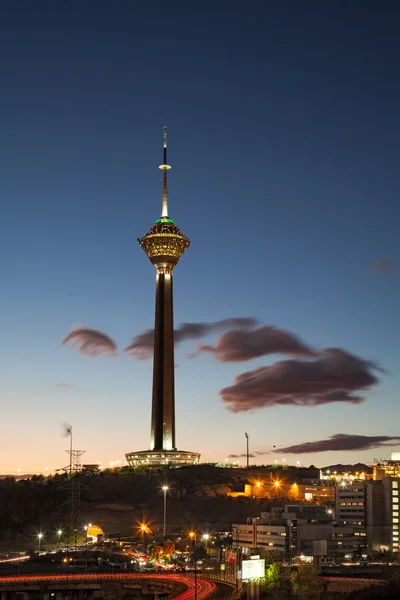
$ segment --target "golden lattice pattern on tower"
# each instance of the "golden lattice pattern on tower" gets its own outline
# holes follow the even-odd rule
[[[190,245],[189,239],[182,235],[160,234],[149,234],[140,239],[140,244],[141,246],[149,258],[151,258],[162,255],[165,256],[169,256],[172,258],[179,259]]]
[[[147,234],[139,240],[140,245],[154,265],[162,263],[168,263],[175,266],[190,244],[189,239],[184,235],[180,231],[176,226],[171,219],[159,219]]]

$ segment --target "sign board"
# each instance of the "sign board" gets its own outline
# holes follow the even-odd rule
[[[251,558],[249,559],[254,560],[259,560],[261,558],[260,555],[253,555],[249,557]]]
[[[242,560],[242,580],[247,581],[260,578],[265,576],[265,559],[257,559],[253,560]]]

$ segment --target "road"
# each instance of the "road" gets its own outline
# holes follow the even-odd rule
[[[174,581],[186,585],[186,590],[175,597],[175,600],[188,600],[194,597],[194,593],[195,587],[193,578],[182,575],[174,575],[154,574],[150,575],[123,573],[117,574],[87,574],[55,575],[37,575],[5,576],[0,577],[0,586],[14,584],[13,585],[34,583],[61,584],[65,582],[69,584],[78,583],[83,583],[92,581],[101,582],[106,580],[123,582],[136,579],[153,581],[158,579],[161,581]],[[216,593],[217,587],[213,581],[201,579],[197,580],[197,600],[206,600],[212,597]]]

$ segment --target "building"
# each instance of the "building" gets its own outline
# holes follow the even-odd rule
[[[335,498],[335,486],[329,482],[327,483],[299,483],[288,480],[288,478],[274,478],[270,472],[268,479],[255,479],[244,483],[243,487],[239,490],[235,490],[228,494],[232,497],[236,497],[243,496],[257,498],[277,498],[286,499],[297,502],[302,501],[317,503],[322,505],[329,504],[334,504]]]
[[[383,459],[375,459],[373,467],[373,480],[380,480],[386,477],[395,478],[400,478],[400,452],[391,452],[391,460]]]
[[[368,482],[367,487],[367,535],[369,552],[378,552],[387,551],[393,553],[399,553],[399,500],[400,478],[385,478],[380,480]]]
[[[334,511],[321,505],[301,504],[290,504],[279,507],[273,507],[270,512],[262,512],[260,519],[249,519],[246,524],[233,524],[233,543],[246,548],[260,548],[277,549],[286,553],[290,550],[290,556],[301,555],[310,556],[325,555],[342,560],[350,560],[364,558],[375,553],[388,552],[396,554],[400,551],[399,526],[399,502],[400,478],[384,478],[379,480],[355,481],[346,484],[342,483],[336,487],[336,507]],[[286,543],[276,537],[279,531],[279,537],[286,538]]]
[[[332,540],[333,536],[330,516],[321,506],[313,505],[297,505],[293,504],[282,507],[275,507],[269,512],[262,512],[260,517],[247,519],[246,523],[232,525],[232,532],[233,544],[242,548],[255,549],[277,550],[288,556],[293,556],[314,551],[316,542]]]
[[[334,536],[338,544],[342,546],[344,554],[372,553],[386,551],[394,553],[399,552],[399,486],[400,478],[386,477],[381,479],[354,483],[349,486],[337,486],[336,511],[336,526]]]
[[[340,485],[336,487],[336,505],[335,516],[336,524],[342,526],[349,526],[357,528],[364,531],[366,530],[366,493],[367,487],[365,482],[350,483],[349,485]]]
[[[275,519],[273,522],[266,519],[262,519],[258,518],[248,519],[246,523],[240,524],[237,523],[232,525],[232,537],[234,546],[249,549],[262,548],[266,550],[278,550],[284,554],[288,551],[289,535],[288,526],[284,520]]]
[[[189,238],[183,235],[168,214],[167,174],[170,167],[167,163],[167,135],[165,126],[164,131],[164,162],[159,168],[163,171],[162,204],[161,215],[147,234],[138,240],[140,245],[156,269],[156,295],[154,343],[152,405],[150,450],[126,453],[126,459],[131,466],[143,465],[154,466],[166,465],[195,464],[199,462],[200,455],[196,452],[178,450],[176,446],[175,431],[175,404],[173,302],[173,270],[190,244]]]

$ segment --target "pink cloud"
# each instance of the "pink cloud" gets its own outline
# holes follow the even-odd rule
[[[233,362],[243,362],[258,357],[271,354],[284,354],[304,356],[313,356],[315,353],[312,349],[301,341],[298,337],[291,333],[270,325],[263,325],[253,330],[243,329],[233,330],[222,333],[219,337],[215,346],[205,345],[199,347],[200,352],[211,352],[217,360],[224,363]]]
[[[375,273],[389,273],[394,271],[395,270],[395,266],[390,262],[386,260],[378,260],[371,264],[371,270]]]
[[[70,343],[70,347],[76,350],[84,356],[93,357],[97,357],[101,355],[108,355],[115,356],[117,353],[117,348],[115,342],[106,334],[100,331],[83,327],[79,327],[70,332],[64,339],[61,345],[66,345]]]
[[[331,451],[360,451],[374,449],[374,448],[391,446],[400,444],[400,436],[372,436],[341,434],[336,434],[327,439],[311,442],[307,442],[300,444],[286,447],[278,450],[274,450],[275,453],[298,454],[313,453]]]
[[[235,317],[207,323],[181,323],[174,332],[174,340],[175,346],[187,340],[197,340],[202,338],[209,334],[222,331],[231,328],[247,328],[254,327],[257,323],[256,319],[244,317]],[[152,357],[154,342],[154,329],[147,329],[134,338],[129,346],[125,348],[124,352],[128,353],[136,360],[146,360]]]
[[[233,385],[220,390],[220,398],[227,404],[228,411],[239,412],[281,405],[314,406],[336,402],[341,402],[357,404],[364,400],[363,396],[359,394],[378,382],[372,371],[377,368],[373,363],[363,360],[340,349],[335,348],[322,351],[316,359],[294,359],[279,361],[269,366],[261,367],[241,374],[236,377]]]

